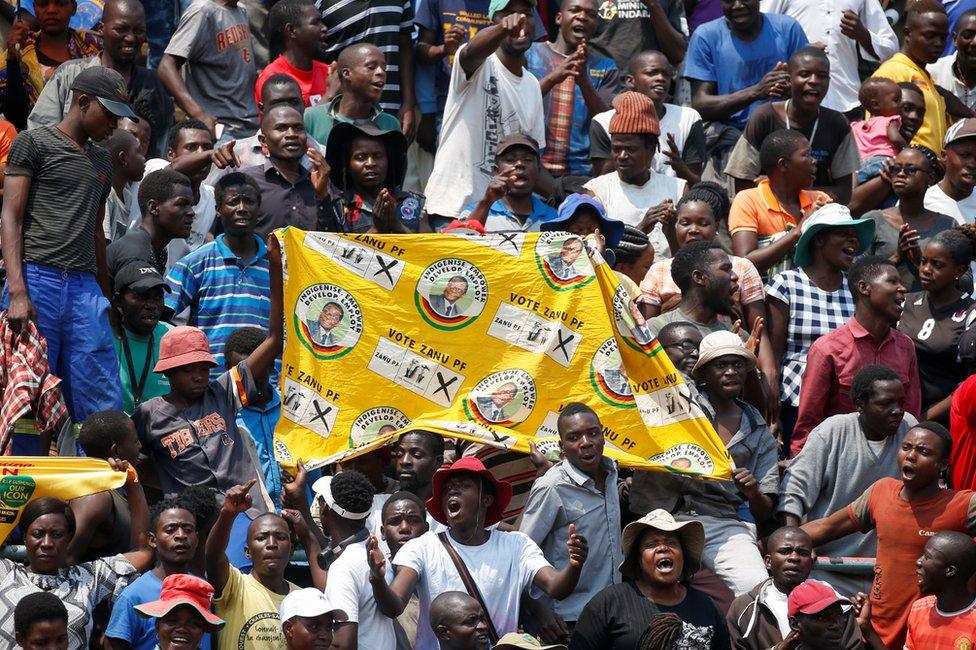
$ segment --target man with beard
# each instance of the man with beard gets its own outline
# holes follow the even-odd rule
[[[500,521],[512,495],[511,484],[497,480],[478,458],[466,457],[434,474],[432,497],[427,502],[428,511],[435,519],[448,527],[448,531],[439,535],[429,532],[404,544],[396,556],[397,573],[391,585],[386,582],[386,561],[375,538],[370,539],[368,559],[371,571],[370,580],[379,611],[393,618],[402,613],[416,588],[421,604],[421,614],[418,626],[417,650],[437,650],[437,642],[429,623],[430,606],[435,596],[446,591],[466,591],[465,582],[476,585],[487,607],[486,615],[493,638],[517,630],[522,593],[533,585],[557,600],[568,597],[576,587],[587,552],[587,541],[570,524],[567,541],[569,563],[558,571],[545,558],[538,546],[522,533],[506,532],[488,527]],[[462,578],[461,570],[471,579]]]
[[[798,527],[788,526],[778,529],[769,536],[766,546],[765,564],[770,573],[770,578],[761,582],[748,593],[740,596],[734,600],[727,614],[726,619],[734,647],[741,650],[767,650],[776,646],[790,635],[790,624],[787,604],[790,593],[809,576],[816,556],[810,536]],[[843,644],[837,646],[837,650],[853,650],[862,647],[854,616],[846,616],[847,624]]]
[[[199,542],[199,537],[194,514],[179,504],[174,497],[162,501],[151,510],[149,543],[156,553],[156,565],[152,570],[144,574],[123,590],[115,604],[105,634],[110,650],[153,650],[158,642],[154,620],[139,616],[133,606],[158,600],[163,586],[163,579],[170,575],[191,573]],[[211,648],[209,635],[205,635],[199,647],[203,650]]]
[[[493,172],[496,147],[503,136],[518,133],[528,135],[545,148],[544,112],[539,82],[523,66],[523,58],[534,37],[534,22],[526,17],[532,15],[533,4],[527,0],[492,0],[488,14],[494,24],[481,30],[456,52],[438,148],[433,170],[424,192],[428,198],[427,211],[432,217],[456,218],[463,208],[483,195]]]
[[[817,339],[808,351],[806,368],[803,375],[797,419],[791,442],[791,455],[796,456],[803,447],[812,429],[830,416],[855,411],[849,386],[845,384],[846,378],[853,378],[859,370],[880,360],[897,374],[905,388],[904,410],[917,418],[921,409],[921,387],[914,344],[910,338],[894,328],[902,315],[905,293],[896,266],[886,258],[867,256],[856,261],[849,270],[847,280],[856,305],[854,315],[844,326]]]
[[[948,647],[959,648],[976,646],[976,597],[970,589],[969,584],[976,572],[976,543],[967,535],[954,531],[937,532],[927,543],[923,553],[916,563],[919,580],[919,591],[924,596],[913,604],[909,618],[905,647],[909,650],[921,650],[925,648]]]
[[[656,333],[669,323],[681,321],[694,325],[703,336],[715,331],[728,331],[731,327],[717,317],[721,315],[730,315],[732,311],[732,294],[738,289],[738,277],[733,270],[730,257],[716,241],[700,241],[685,245],[678,252],[673,261],[671,270],[672,278],[681,291],[681,300],[676,308],[647,321],[647,326]]]
[[[789,466],[781,484],[777,512],[787,525],[799,526],[801,519],[817,519],[831,514],[852,501],[872,484],[884,477],[897,477],[896,457],[906,432],[917,423],[916,418],[904,410],[905,387],[896,372],[884,365],[870,365],[857,372],[851,387],[851,398],[856,408],[856,412],[831,416],[813,429],[802,451]],[[875,557],[877,537],[872,533],[861,537],[839,540],[818,548],[819,554],[831,557]],[[827,571],[813,574],[814,579],[825,580],[849,594],[870,591],[869,577]]]

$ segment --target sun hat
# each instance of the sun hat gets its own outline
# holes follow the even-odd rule
[[[204,332],[196,327],[188,326],[178,326],[165,333],[160,342],[158,360],[153,370],[158,373],[178,367],[200,362],[204,362],[214,366],[218,365],[215,359],[210,352],[209,342]]]
[[[705,534],[703,525],[697,521],[677,522],[669,512],[663,509],[655,509],[637,520],[627,524],[622,533],[622,551],[624,559],[618,568],[622,576],[636,580],[640,573],[639,565],[634,567],[631,557],[632,547],[636,545],[646,530],[651,529],[668,532],[677,532],[681,541],[685,566],[693,573],[701,569],[701,560],[705,543]]]
[[[333,476],[323,476],[315,481],[312,486],[312,489],[315,494],[323,499],[328,508],[343,518],[354,520],[365,520],[370,514],[370,509],[363,512],[355,512],[347,510],[337,504],[331,490],[331,484],[334,478]]]
[[[501,521],[504,513],[512,497],[512,487],[509,482],[496,479],[492,473],[487,469],[481,460],[475,457],[463,457],[449,466],[440,468],[432,476],[432,495],[425,503],[428,511],[435,520],[447,526],[448,520],[442,506],[442,493],[443,483],[452,476],[466,473],[475,474],[488,481],[494,487],[494,501],[487,511],[484,525],[489,526]]]
[[[699,357],[692,371],[693,377],[700,377],[699,373],[708,363],[722,356],[731,355],[739,356],[747,361],[747,372],[756,369],[757,360],[754,354],[746,349],[740,336],[729,331],[716,331],[705,336],[699,346]]]
[[[382,141],[386,147],[389,160],[386,183],[388,187],[402,187],[406,173],[407,144],[404,135],[398,130],[384,130],[371,123],[359,124],[344,122],[337,122],[329,133],[324,156],[330,167],[330,180],[339,190],[345,190],[345,173],[349,160],[352,142],[356,137],[365,136],[373,137]]]
[[[203,618],[211,631],[221,629],[224,625],[225,621],[210,611],[214,593],[214,589],[209,582],[201,578],[186,574],[172,574],[163,579],[159,600],[133,606],[137,613],[148,618],[161,618],[165,616],[176,607],[186,605],[193,607]]]
[[[617,96],[613,101],[615,112],[608,125],[608,133],[613,134],[637,134],[660,135],[660,122],[653,101],[644,94],[634,91],[627,91]]]
[[[139,119],[129,105],[127,86],[125,80],[120,73],[113,69],[101,66],[93,66],[84,69],[76,76],[70,85],[69,90],[81,93],[95,97],[110,113],[119,118],[124,117],[138,123]]]
[[[820,612],[835,603],[850,604],[849,600],[840,596],[828,584],[815,580],[806,580],[794,588],[789,595],[787,603],[788,616],[792,617],[799,613],[812,615]]]
[[[588,206],[596,212],[600,225],[600,230],[604,237],[606,248],[615,248],[619,243],[624,231],[624,225],[621,221],[608,217],[605,209],[601,202],[594,197],[587,194],[575,193],[567,196],[558,208],[556,217],[543,221],[540,225],[540,231],[555,231],[564,230],[566,225],[583,206]]]
[[[542,645],[540,641],[534,637],[526,633],[511,632],[503,635],[493,647],[492,650],[566,650],[567,646],[562,644]]]
[[[295,617],[314,618],[327,613],[331,613],[335,619],[345,621],[348,617],[347,613],[331,603],[323,591],[315,588],[304,588],[290,592],[282,601],[280,605],[280,620],[281,624]]]
[[[836,203],[828,203],[817,210],[803,220],[801,227],[801,235],[795,246],[794,257],[794,264],[797,268],[809,265],[813,259],[809,249],[809,245],[815,235],[822,230],[835,227],[852,227],[856,229],[859,242],[859,252],[863,253],[869,249],[873,241],[875,229],[875,222],[870,219],[855,219],[847,207]]]

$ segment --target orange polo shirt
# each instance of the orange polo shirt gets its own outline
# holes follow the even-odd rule
[[[755,232],[758,237],[768,237],[798,226],[796,219],[784,209],[773,193],[768,179],[763,179],[757,182],[757,187],[739,192],[733,201],[729,215],[729,229],[731,234],[738,232]],[[801,190],[799,199],[802,212],[806,215],[817,199],[831,201],[829,196],[821,192],[809,190]]]

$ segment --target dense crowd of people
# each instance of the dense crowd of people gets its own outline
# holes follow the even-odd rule
[[[976,401],[976,1],[911,0],[903,7],[876,0],[431,0],[322,2],[235,0],[37,0],[0,5],[6,46],[0,53],[0,246],[5,281],[0,322],[1,454],[100,458],[128,477],[123,487],[66,501],[48,495],[28,502],[0,560],[0,644],[24,648],[378,650],[966,649],[976,647]],[[461,228],[472,238],[493,233],[567,231],[576,235],[550,263],[557,278],[589,247],[601,251],[631,299],[633,316],[661,345],[735,463],[729,480],[622,467],[603,454],[608,442],[597,411],[580,401],[561,407],[558,453],[522,455],[413,428],[383,447],[324,468],[284,471],[275,457],[283,329],[282,252],[273,231],[286,226],[331,233],[426,235]],[[308,327],[313,339],[329,346],[343,308],[331,302]],[[449,318],[468,283],[459,275],[433,308]]]

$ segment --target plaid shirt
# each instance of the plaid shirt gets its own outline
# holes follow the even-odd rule
[[[638,302],[659,306],[666,303],[673,297],[681,295],[681,291],[671,278],[671,269],[672,259],[668,258],[654,263],[640,284],[641,294]],[[734,256],[729,256],[732,262],[733,270],[738,277],[739,290],[733,294],[734,301],[740,305],[744,305],[763,300],[765,295],[762,278],[751,261],[745,258]]]
[[[781,401],[787,401],[794,407],[799,405],[801,383],[806,364],[807,354],[813,342],[821,336],[841,327],[854,315],[855,303],[847,284],[846,274],[842,274],[841,288],[833,292],[824,291],[814,284],[802,269],[791,269],[775,275],[767,288],[768,296],[785,304],[789,310],[788,327],[781,369]]]
[[[33,414],[37,431],[51,431],[63,421],[68,415],[60,386],[61,380],[50,373],[47,358],[47,342],[40,334],[33,320],[28,323],[26,336],[20,337],[13,333],[3,312],[0,316],[0,381],[3,392],[3,405],[0,409],[0,454],[9,455],[11,435],[17,420],[26,415]]]

